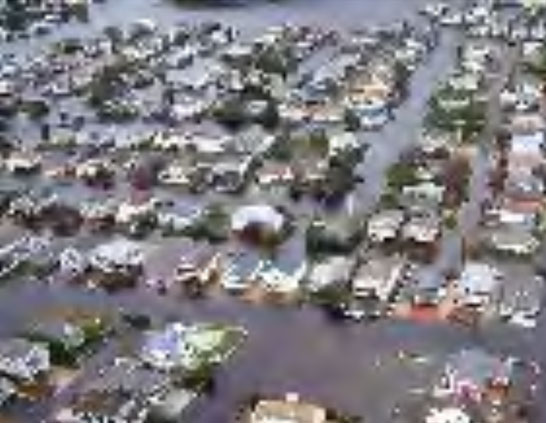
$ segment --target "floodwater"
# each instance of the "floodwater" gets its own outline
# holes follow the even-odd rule
[[[302,396],[379,423],[389,423],[393,406],[408,396],[408,389],[426,386],[447,354],[469,345],[479,345],[496,352],[536,358],[546,365],[546,346],[540,339],[546,325],[542,322],[536,331],[523,332],[503,327],[490,327],[478,332],[454,326],[416,324],[387,321],[370,324],[334,324],[315,309],[309,308],[253,306],[225,297],[190,302],[162,297],[143,291],[121,293],[115,296],[57,285],[47,285],[39,280],[17,285],[6,285],[0,289],[0,337],[15,332],[35,310],[56,305],[76,304],[126,309],[165,317],[189,320],[224,320],[242,325],[249,331],[249,337],[243,348],[218,374],[216,392],[194,411],[193,423],[220,423],[232,421],[238,404],[253,393],[281,394],[287,391],[299,391]],[[56,34],[40,39],[20,41],[7,46],[0,46],[0,51],[30,52],[59,36],[91,34],[107,25],[123,25],[143,17],[152,19],[165,26],[184,21],[220,20],[249,33],[257,32],[266,25],[290,22],[318,24],[341,29],[381,24],[414,17],[417,9],[425,4],[426,0],[294,0],[272,3],[254,2],[247,7],[181,10],[164,1],[150,0],[111,0],[93,7],[89,24],[72,24],[62,27]],[[432,89],[451,69],[456,38],[454,34],[444,33],[439,48],[414,76],[411,97],[396,113],[396,119],[381,132],[364,136],[371,146],[359,170],[366,180],[355,193],[358,206],[369,210],[381,192],[383,172],[405,147],[411,145],[418,133],[425,104]],[[400,349],[433,357],[427,366],[409,363],[396,357]],[[40,422],[45,416],[42,408],[22,410],[22,420],[29,423]],[[445,246],[450,258],[458,246],[448,239]],[[284,253],[289,257],[294,251],[287,247]],[[294,249],[301,249],[301,243],[294,242]]]

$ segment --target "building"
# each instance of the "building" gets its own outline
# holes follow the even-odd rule
[[[405,240],[414,242],[418,244],[431,244],[437,241],[441,233],[441,226],[439,217],[431,213],[418,213],[411,216],[404,224],[402,230],[402,235]]]
[[[270,260],[265,260],[260,262],[251,279],[255,283],[264,289],[268,292],[288,295],[295,294],[300,288],[303,280],[307,272],[307,262],[304,260],[297,260],[291,263],[280,263]]]
[[[176,282],[181,284],[186,288],[195,289],[199,290],[214,282],[219,277],[220,269],[220,256],[214,251],[204,246],[201,248],[196,248],[189,251],[181,257],[176,267],[174,277]]]
[[[403,275],[405,264],[402,258],[398,256],[392,256],[390,257],[383,257],[371,258],[365,263],[358,267],[352,281],[352,286],[353,294],[357,297],[374,297],[386,303],[392,296]]]
[[[260,263],[259,259],[254,255],[238,251],[231,252],[222,257],[222,266],[220,278],[220,285],[227,291],[233,293],[240,293],[244,292],[252,286],[252,280]]]
[[[309,273],[307,276],[308,283],[307,288],[312,292],[317,292],[325,288],[337,285],[338,284],[345,284],[349,282],[355,265],[354,259],[349,256],[332,256],[322,261],[318,262],[311,266]]]
[[[482,307],[490,304],[494,297],[499,291],[502,280],[502,274],[495,268],[487,263],[479,262],[467,262],[465,265],[456,285],[456,291],[461,297],[463,304],[471,306]]]
[[[534,254],[540,246],[540,242],[535,237],[529,230],[522,227],[514,226],[500,228],[492,232],[488,240],[489,246],[496,252],[510,254],[518,256],[528,256]]]
[[[46,346],[42,344],[36,343],[20,338],[13,338],[0,341],[0,373],[10,377],[24,381],[33,381],[40,376],[47,373],[50,369],[50,355]]]
[[[91,251],[89,257],[89,262],[92,267],[101,271],[108,273],[119,271],[124,271],[139,268],[143,265],[144,255],[141,246],[137,243],[120,238],[107,243],[100,245]]]
[[[196,369],[204,365],[220,363],[230,354],[236,346],[232,341],[243,331],[238,328],[209,324],[200,324],[186,325],[180,322],[168,323],[164,328],[150,331],[145,335],[140,351],[140,358],[142,362],[156,369],[164,371],[179,369]]]
[[[10,380],[6,378],[0,377],[0,408],[11,400],[16,395],[17,391],[15,386]]]
[[[425,419],[425,423],[472,423],[472,419],[464,410],[460,408],[455,406],[451,407],[450,406],[442,408],[432,408],[428,413]]]
[[[327,412],[324,407],[312,403],[302,402],[297,394],[287,394],[285,399],[266,399],[258,401],[251,412],[247,423],[272,423],[276,422],[305,423],[327,423]]]
[[[375,243],[381,243],[394,240],[397,238],[400,230],[404,221],[404,212],[399,209],[394,209],[390,210],[384,210],[377,213],[368,220],[367,231],[368,239]]]
[[[212,176],[212,183],[215,189],[220,192],[233,193],[239,192],[244,189],[245,185],[249,178],[253,159],[252,155],[244,155],[240,156],[234,156],[217,162],[213,165],[211,170]]]
[[[231,231],[243,237],[252,239],[257,238],[258,241],[268,237],[275,238],[282,236],[282,232],[286,227],[286,220],[284,215],[274,207],[266,204],[254,204],[256,205],[241,206],[231,215]]]
[[[81,327],[68,321],[61,319],[55,319],[49,320],[40,320],[29,328],[29,332],[34,336],[36,336],[51,345],[59,345],[68,351],[75,350],[83,346],[86,340],[85,333]]]
[[[70,404],[56,415],[56,421],[60,423],[141,423],[145,422],[152,406],[161,402],[170,389],[170,380],[166,375],[148,368],[144,368],[135,360],[123,357],[115,359],[111,366],[99,370],[99,374],[91,380],[86,382]]]

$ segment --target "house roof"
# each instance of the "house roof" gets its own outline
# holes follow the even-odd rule
[[[513,226],[497,230],[491,234],[490,239],[491,244],[498,248],[504,248],[530,246],[538,246],[538,240],[528,230],[514,226]]]
[[[485,263],[477,262],[467,262],[459,278],[458,286],[465,292],[478,293],[490,293],[498,286],[500,273],[493,267]]]
[[[460,408],[456,407],[446,407],[439,409],[431,409],[425,420],[425,423],[471,423],[471,418],[465,411]]]
[[[257,403],[251,415],[250,423],[271,423],[275,422],[298,423],[326,423],[326,411],[323,407],[310,403],[300,402],[296,400],[262,400]]]
[[[542,149],[545,143],[545,137],[543,131],[535,131],[535,132],[520,134],[514,134],[511,140],[511,154],[532,155],[543,156]]]
[[[40,344],[32,342],[22,338],[11,338],[6,340],[0,341],[0,357],[3,359],[10,359],[15,360],[23,358],[31,354],[34,355],[38,348],[44,350],[42,351],[47,351],[46,347]]]
[[[402,222],[404,218],[404,212],[400,209],[391,209],[387,210],[383,210],[375,214],[369,219],[368,224],[369,227],[384,227],[399,226]]]
[[[333,283],[347,281],[353,268],[354,262],[349,257],[343,256],[333,256],[324,261],[317,263],[313,266],[309,275],[309,282],[315,287],[320,289]]]
[[[360,289],[375,289],[380,288],[388,283],[401,269],[403,263],[401,258],[396,256],[392,256],[390,257],[378,258],[370,260],[358,268],[357,272],[353,280],[353,284]]]
[[[272,206],[264,204],[257,204],[255,205],[243,206],[237,209],[231,217],[231,227],[233,231],[238,232],[243,231],[248,228],[249,225],[262,225],[270,229],[275,232],[279,232],[282,228],[285,222],[284,216]]]
[[[14,384],[9,380],[5,378],[0,378],[0,407],[6,402],[14,395],[16,394],[16,388]]]
[[[168,377],[161,373],[141,366],[136,360],[128,358],[118,358],[111,367],[106,368],[96,378],[92,380],[83,387],[83,392],[88,393],[97,392],[111,395],[117,392],[134,395],[151,395],[165,389],[168,385],[169,381]]]
[[[97,246],[91,253],[91,263],[101,268],[103,263],[115,265],[141,265],[144,257],[140,244],[120,238],[118,238],[110,242]]]

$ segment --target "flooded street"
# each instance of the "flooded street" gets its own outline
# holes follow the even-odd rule
[[[391,423],[393,409],[407,398],[409,391],[431,384],[431,376],[438,374],[447,356],[464,347],[479,346],[491,352],[538,360],[546,367],[546,317],[542,314],[537,329],[522,331],[495,323],[476,329],[445,323],[413,323],[390,319],[369,323],[335,323],[319,310],[309,305],[288,306],[252,305],[224,294],[193,300],[163,296],[143,287],[113,295],[45,280],[32,280],[0,286],[0,336],[9,336],[23,329],[28,317],[33,311],[57,306],[72,305],[149,314],[161,320],[204,321],[221,321],[243,326],[248,332],[248,338],[239,352],[217,373],[215,391],[198,403],[188,420],[194,423],[227,423],[233,420],[234,412],[242,401],[256,393],[278,395],[291,391],[298,392],[305,397],[364,417],[366,422]],[[232,25],[249,37],[259,33],[264,26],[289,23],[319,25],[342,31],[415,19],[418,11],[428,2],[424,0],[297,0],[269,3],[257,1],[245,7],[182,10],[159,0],[110,0],[92,7],[88,24],[73,23],[63,26],[52,35],[0,45],[0,53],[31,54],[57,38],[92,35],[106,26],[123,26],[140,18],[149,18],[166,27],[181,22],[201,22],[219,20],[226,25]],[[414,145],[422,129],[423,117],[431,94],[453,69],[461,34],[446,29],[441,35],[438,48],[417,69],[411,80],[410,96],[394,113],[394,119],[380,131],[362,133],[362,138],[369,148],[357,169],[363,180],[356,188],[347,207],[368,214],[375,208],[385,185],[384,173],[408,147]],[[444,231],[441,241],[441,253],[433,263],[423,268],[423,277],[441,278],[444,272],[461,264],[461,243],[478,225],[481,198],[487,189],[488,139],[499,122],[494,121],[472,158],[473,162],[469,201],[461,210],[461,224],[458,229]],[[153,265],[166,274],[184,251],[183,242],[173,241],[161,249],[161,240],[154,239],[153,244],[160,247]],[[281,246],[278,255],[280,261],[289,262],[306,255],[303,228],[296,228],[296,235]],[[113,196],[125,197],[130,190],[126,186],[113,193],[67,187],[58,189],[61,198],[96,197],[105,200]],[[50,409],[38,407],[21,411],[21,423],[42,423],[49,415]],[[88,368],[97,368],[113,359],[116,349],[110,346]],[[180,196],[178,207],[190,209],[203,199]],[[421,364],[399,355],[400,350],[427,357],[427,361]],[[296,208],[298,213],[312,215],[314,205],[301,202]],[[514,277],[526,278],[529,272],[505,262],[507,269],[518,269]],[[236,205],[240,199],[217,196]],[[536,422],[546,423],[546,409]],[[542,380],[543,397],[546,398],[546,380]],[[495,87],[490,95],[497,96],[501,88]]]

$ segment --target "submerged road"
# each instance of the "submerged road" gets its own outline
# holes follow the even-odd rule
[[[522,332],[504,326],[492,327],[481,333],[454,326],[416,324],[386,321],[371,325],[361,324],[336,325],[329,321],[318,311],[309,307],[295,308],[254,307],[226,297],[202,301],[182,301],[157,296],[149,292],[138,291],[112,296],[38,282],[30,282],[17,285],[7,285],[0,289],[0,336],[8,335],[18,330],[33,312],[45,307],[70,304],[124,309],[188,321],[223,320],[242,325],[249,331],[249,338],[239,353],[219,372],[216,391],[193,416],[193,423],[219,423],[231,421],[239,402],[255,392],[278,394],[295,390],[308,398],[379,423],[390,423],[392,407],[407,397],[408,390],[428,385],[448,354],[468,345],[481,345],[495,352],[538,358],[546,365],[546,346],[542,340],[546,326],[543,321],[536,331]],[[77,24],[64,27],[58,36],[89,34],[106,25],[120,25],[142,17],[150,18],[166,26],[176,22],[219,19],[249,32],[257,31],[266,25],[293,22],[315,23],[340,28],[376,25],[414,16],[417,9],[425,4],[425,0],[296,0],[280,4],[264,4],[234,9],[181,11],[168,5],[166,1],[128,0],[111,0],[94,8],[89,26]],[[456,35],[444,33],[440,44],[427,63],[420,67],[413,79],[410,99],[396,112],[396,119],[381,132],[364,136],[370,147],[360,170],[366,181],[356,193],[356,204],[367,211],[374,205],[382,189],[383,173],[405,148],[413,144],[419,131],[426,102],[435,85],[453,68],[454,48],[458,41]],[[27,52],[42,46],[52,38],[47,37],[0,48]],[[427,364],[417,364],[398,358],[400,349],[431,357]],[[40,422],[49,411],[32,409],[22,416],[25,423]],[[115,348],[109,347],[88,365],[90,370],[108,362]],[[474,177],[471,190],[477,194],[482,190],[483,177]],[[457,243],[448,239],[445,245],[455,245],[445,249],[456,250]]]

